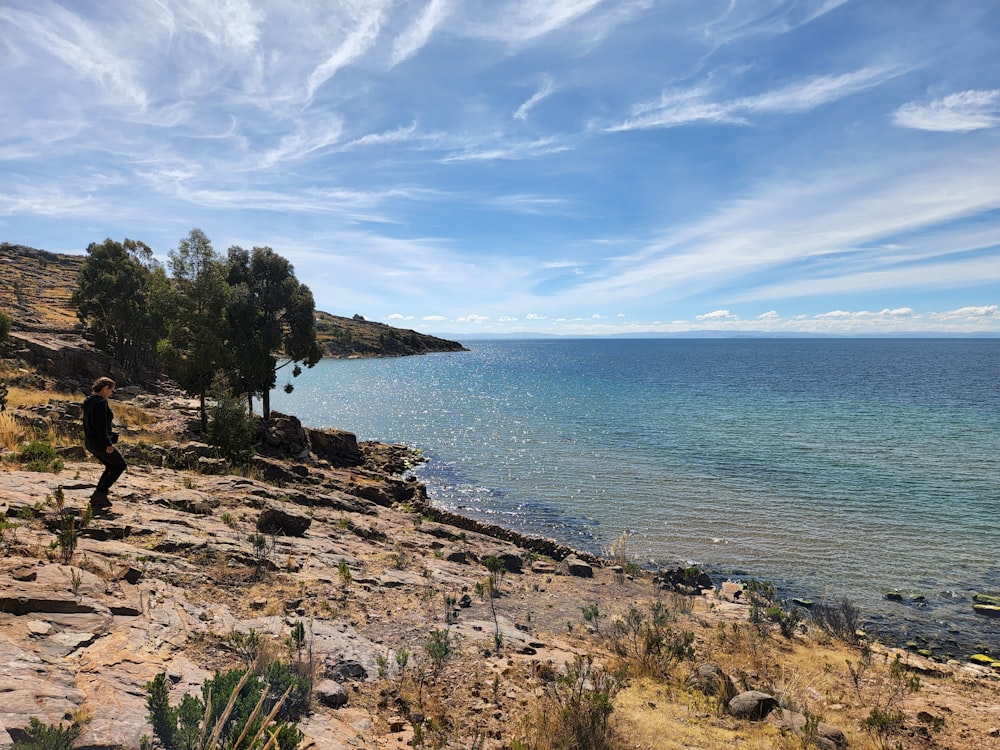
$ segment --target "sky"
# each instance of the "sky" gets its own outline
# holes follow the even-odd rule
[[[923,333],[1000,335],[1000,3],[992,0],[334,0],[0,0],[0,240],[73,255],[106,238],[142,240],[164,261],[193,228],[202,229],[223,256],[230,246],[268,246],[288,259],[322,311],[462,338],[486,333],[603,335],[713,331],[854,335]]]

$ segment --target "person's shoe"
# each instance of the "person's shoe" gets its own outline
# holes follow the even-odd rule
[[[90,501],[90,505],[93,510],[103,510],[111,507],[111,502],[106,492],[98,490],[92,494]]]

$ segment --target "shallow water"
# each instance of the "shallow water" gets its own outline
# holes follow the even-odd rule
[[[783,595],[820,599],[846,595],[862,607],[872,627],[904,640],[926,634],[946,654],[1000,647],[1000,623],[972,615],[971,595],[1000,590],[1000,414],[997,379],[1000,368],[1000,340],[582,340],[466,341],[471,352],[385,360],[325,360],[294,381],[294,393],[273,392],[272,409],[297,415],[310,426],[348,428],[361,438],[405,443],[422,449],[431,460],[419,472],[434,502],[446,508],[598,552],[627,530],[630,550],[642,565],[698,563],[719,579],[751,575],[774,582]],[[926,597],[920,606],[887,602],[883,594],[893,589]]]

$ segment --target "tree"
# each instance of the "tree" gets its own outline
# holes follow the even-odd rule
[[[293,377],[301,373],[300,362],[310,368],[322,357],[322,348],[316,337],[315,306],[311,291],[296,279],[292,265],[269,247],[254,247],[250,253],[235,245],[228,252],[228,281],[233,291],[229,306],[231,346],[236,387],[246,394],[251,405],[254,396],[261,397],[264,420],[270,416],[270,391],[276,384],[277,370],[293,364]]]
[[[230,361],[227,339],[226,311],[230,296],[224,259],[215,252],[208,238],[201,229],[192,229],[187,237],[181,240],[177,249],[170,252],[169,257],[175,301],[168,326],[168,334],[158,347],[161,355],[182,388],[190,395],[199,397],[202,432],[208,428],[206,397],[217,371],[225,369]]]
[[[100,244],[91,243],[78,278],[79,284],[71,299],[78,309],[78,318],[93,331],[97,345],[108,350],[124,368],[148,367],[155,363],[156,344],[163,332],[162,302],[168,286],[165,272],[153,258],[151,249],[145,243],[127,239],[119,243],[109,238]]]

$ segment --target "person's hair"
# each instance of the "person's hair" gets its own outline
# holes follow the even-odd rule
[[[116,385],[114,380],[108,377],[101,377],[94,381],[92,388],[93,393],[97,393],[105,387],[110,387],[114,389]]]

